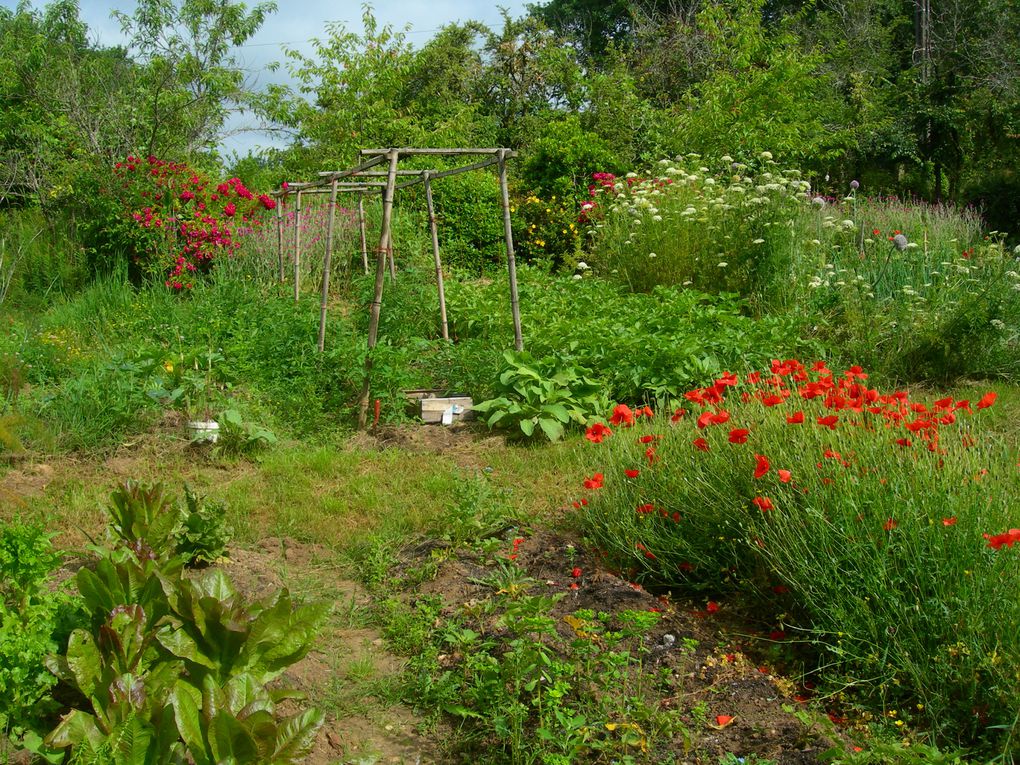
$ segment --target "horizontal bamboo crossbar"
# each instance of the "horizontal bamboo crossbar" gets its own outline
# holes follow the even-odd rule
[[[504,156],[508,158],[516,157],[517,153],[509,149],[495,148],[425,148],[405,147],[392,149],[385,148],[361,149],[359,153],[363,156],[386,156],[391,150],[396,152],[400,155],[430,155],[447,156],[476,154],[491,155],[496,155],[501,152],[505,152]]]

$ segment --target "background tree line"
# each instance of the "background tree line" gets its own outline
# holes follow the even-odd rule
[[[841,189],[853,177],[868,191],[982,205],[992,228],[1015,229],[1020,213],[1020,6],[1006,0],[614,0],[551,0],[493,29],[477,23],[447,25],[422,47],[413,47],[400,30],[379,25],[367,9],[362,34],[331,24],[308,56],[285,48],[281,65],[290,71],[292,84],[252,91],[234,54],[276,9],[271,2],[250,9],[229,0],[140,0],[132,14],[118,14],[127,44],[110,48],[91,43],[75,0],[55,0],[40,11],[23,4],[0,13],[0,206],[66,208],[90,185],[82,179],[130,153],[150,154],[237,173],[253,188],[355,161],[357,149],[371,145],[507,145],[521,150],[518,195],[584,196],[591,171],[623,172],[676,154],[747,155],[765,150],[812,173],[821,191]],[[248,108],[287,140],[286,148],[226,159],[218,150],[231,110]]]

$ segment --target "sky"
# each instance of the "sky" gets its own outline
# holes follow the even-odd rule
[[[267,71],[267,64],[283,60],[282,44],[310,55],[312,51],[309,39],[326,36],[325,23],[341,22],[351,31],[362,33],[362,4],[332,0],[277,0],[278,11],[269,17],[261,29],[237,53],[237,58],[255,87],[289,81],[284,66],[276,72]],[[504,8],[515,18],[525,13],[526,0],[505,0],[497,5],[476,0],[376,0],[370,4],[379,25],[389,24],[400,30],[409,25],[407,40],[415,47],[423,46],[444,24],[475,20],[496,28],[501,24],[500,8]],[[79,0],[80,16],[89,28],[91,37],[98,45],[115,45],[124,42],[119,25],[110,15],[115,9],[129,14],[134,7],[134,0]],[[234,134],[227,137],[222,146],[225,153],[245,154],[258,147],[275,145],[271,136],[252,130],[258,125],[251,115],[233,115],[227,129]],[[15,8],[19,0],[0,0],[0,7]],[[31,0],[31,6],[38,8],[45,7],[45,0]],[[258,0],[246,0],[246,5],[253,6]]]

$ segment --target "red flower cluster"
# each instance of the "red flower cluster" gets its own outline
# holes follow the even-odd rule
[[[266,194],[257,197],[236,177],[215,186],[184,163],[175,163],[150,156],[143,160],[130,155],[126,161],[115,163],[114,173],[119,182],[117,193],[131,217],[146,233],[146,248],[155,268],[164,276],[166,285],[177,290],[190,288],[195,275],[207,271],[216,257],[233,254],[240,245],[239,236],[260,225],[259,211],[275,208],[276,202]]]

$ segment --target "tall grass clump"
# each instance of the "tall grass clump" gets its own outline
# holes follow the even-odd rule
[[[711,163],[694,154],[657,163],[654,176],[641,178],[632,173],[621,179],[599,173],[592,201],[583,205],[584,215],[591,221],[592,265],[598,274],[617,278],[636,291],[649,291],[656,285],[685,286],[708,293],[734,292],[749,300],[756,313],[785,307],[792,293],[792,274],[799,249],[796,220],[805,212],[804,204],[810,187],[797,170],[780,168],[766,151],[751,164],[742,164],[727,157]]]
[[[907,710],[936,743],[970,747],[989,753],[1020,754],[1020,603],[1014,594],[1020,571],[1020,476],[1017,447],[990,436],[984,424],[997,397],[992,391],[977,401],[918,401],[905,391],[884,392],[871,387],[859,367],[835,374],[819,363],[811,370],[791,361],[774,363],[765,374],[723,375],[712,386],[688,392],[686,408],[652,418],[618,405],[608,423],[589,429],[588,438],[603,445],[592,452],[578,519],[592,543],[641,581],[689,592],[744,592],[761,612],[779,614],[783,622],[773,640],[791,639],[809,648],[816,661],[812,669],[835,695],[845,690],[883,710]]]
[[[1020,367],[1020,254],[1005,247],[1003,234],[982,232],[980,219],[974,211],[893,200],[857,200],[853,194],[835,205],[818,209],[811,231],[805,232],[805,249],[815,254],[804,261],[798,284],[804,286],[802,302],[823,321],[828,338],[851,358],[896,380],[925,380],[943,383],[962,377],[1019,377]]]
[[[593,265],[597,273],[622,281],[635,291],[647,291],[662,285],[681,286],[713,293],[734,292],[746,300],[754,314],[793,312],[814,317],[812,331],[842,352],[844,361],[864,364],[890,380],[949,382],[962,377],[1016,378],[1020,373],[1020,251],[1006,248],[1004,234],[983,232],[980,217],[972,210],[891,199],[866,200],[856,186],[837,199],[816,195],[797,170],[780,168],[766,152],[752,164],[703,162],[697,155],[659,163],[653,178],[599,176],[582,214],[589,219]]]

